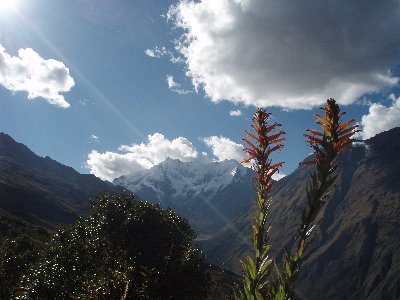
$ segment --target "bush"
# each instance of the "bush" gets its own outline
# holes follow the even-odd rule
[[[55,233],[40,254],[39,260],[23,278],[23,284],[33,298],[58,299],[200,299],[205,298],[206,280],[200,251],[192,246],[195,236],[186,219],[179,217],[171,209],[163,210],[157,205],[135,200],[132,195],[121,194],[111,195],[102,192],[93,202],[90,214],[86,217],[80,218],[77,223],[68,228]]]

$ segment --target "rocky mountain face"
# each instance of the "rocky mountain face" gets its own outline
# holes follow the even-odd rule
[[[201,239],[205,239],[229,224],[244,211],[248,211],[255,193],[251,178],[253,174],[252,170],[244,167],[235,160],[228,160],[221,162],[183,162],[169,158],[148,170],[144,170],[129,176],[123,176],[115,180],[114,183],[125,187],[135,193],[139,198],[158,203],[163,207],[170,207],[189,219],[190,223],[198,233]]]
[[[316,237],[309,252],[310,256],[303,268],[296,286],[300,299],[400,299],[400,128],[395,128],[363,142],[356,143],[352,150],[342,156],[335,189],[325,207],[319,223],[314,230]],[[301,213],[306,203],[306,185],[310,169],[299,167],[295,172],[276,183],[273,190],[273,203],[271,209],[271,236],[272,252],[279,263],[283,246],[292,244],[300,222]],[[232,225],[225,227],[202,245],[210,260],[236,272],[240,272],[239,260],[252,253],[250,243],[251,229],[251,208],[237,218]]]
[[[114,192],[123,188],[114,186],[110,183],[103,181],[93,175],[83,175],[71,168],[61,164],[48,157],[43,158],[35,154],[24,145],[15,141],[8,134],[0,133],[0,208],[1,216],[9,221],[16,217],[29,223],[51,229],[60,224],[68,224],[74,222],[79,215],[88,210],[89,206],[88,199],[94,196],[97,192],[102,191]]]

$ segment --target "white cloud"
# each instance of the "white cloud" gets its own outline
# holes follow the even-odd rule
[[[145,52],[146,55],[150,57],[155,58],[157,57],[155,51],[151,49],[146,49]]]
[[[156,47],[153,49],[146,49],[145,52],[146,55],[153,58],[160,58],[160,57],[169,53],[165,47],[160,47],[162,48]]]
[[[228,159],[232,159],[236,160],[240,162],[245,158],[244,146],[236,143],[228,138],[221,136],[220,137],[214,136],[203,138],[203,142],[212,149],[213,155],[217,157],[217,161],[222,161]],[[271,177],[277,181],[285,177],[287,175],[281,172],[277,172]],[[252,167],[253,161],[246,163],[241,163],[246,167]]]
[[[28,93],[28,99],[33,99],[41,96],[51,104],[67,109],[70,105],[61,93],[69,91],[76,84],[69,73],[69,69],[61,62],[53,59],[43,59],[40,55],[30,48],[22,49],[18,50],[18,56],[11,56],[0,43],[0,84],[12,92],[24,91]]]
[[[388,70],[394,64],[400,62],[400,36],[397,31],[400,26],[399,1],[383,0],[378,6],[375,2],[351,1],[328,2],[314,0],[305,2],[284,0],[278,1],[254,0],[206,0],[192,1],[183,0],[171,7],[167,15],[173,26],[185,31],[176,41],[175,47],[185,62],[185,70],[196,89],[202,88],[214,103],[226,99],[236,103],[260,106],[278,106],[292,109],[309,107],[322,104],[328,97],[334,97],[340,104],[349,104],[362,94],[396,84],[399,78],[393,78]]]
[[[92,142],[99,142],[99,137],[93,134],[89,136],[89,140]]]
[[[397,98],[393,95],[390,96],[392,102],[391,106],[387,107],[381,104],[377,103],[372,104],[369,109],[369,113],[363,116],[361,121],[362,129],[361,135],[363,139],[367,139],[374,136],[379,133],[400,126],[400,97],[396,99]]]
[[[209,147],[211,148],[214,156],[217,157],[217,161],[222,161],[228,159],[234,159],[241,162],[244,158],[243,145],[236,143],[228,138],[221,136],[211,136],[209,137],[203,138],[203,142]]]
[[[172,75],[167,75],[166,81],[169,89],[174,92],[178,93],[179,94],[187,94],[192,92],[182,89],[180,84],[174,81],[174,79]]]
[[[103,179],[111,181],[120,176],[133,173],[143,169],[148,169],[155,165],[160,163],[168,157],[186,162],[190,161],[208,159],[205,155],[197,151],[190,141],[183,137],[179,137],[172,140],[168,140],[161,133],[157,133],[148,136],[148,140],[146,144],[123,145],[119,147],[119,152],[112,152],[108,151],[103,153],[93,150],[89,153],[86,165],[90,170],[91,173]]]
[[[170,89],[175,88],[180,86],[174,81],[174,79],[172,75],[167,75],[167,80],[168,88]]]
[[[242,115],[242,112],[238,109],[239,110],[230,111],[229,114],[231,116],[238,116]]]
[[[167,47],[159,47],[157,46],[153,49],[147,49],[144,51],[146,55],[152,58],[161,58],[161,57],[166,55],[168,56],[170,61],[175,64],[180,63],[184,63],[185,61],[183,58],[175,54],[174,52],[167,49],[165,48]]]

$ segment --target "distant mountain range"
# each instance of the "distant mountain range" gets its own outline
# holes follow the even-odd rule
[[[363,142],[357,142],[352,150],[342,155],[335,188],[321,215],[322,219],[316,229],[317,234],[308,259],[301,272],[297,287],[298,294],[303,299],[400,299],[400,128],[395,128]],[[187,218],[198,233],[198,240],[209,261],[240,274],[240,260],[252,254],[250,239],[251,233],[251,219],[255,189],[252,182],[253,171],[232,160],[212,163],[198,162],[185,163],[178,160],[169,159],[150,169],[116,179],[114,183],[123,186],[136,194],[139,198],[160,204],[164,207],[171,207]],[[112,192],[123,190],[92,175],[83,175],[49,158],[38,157],[25,146],[16,142],[6,134],[0,134],[0,214],[16,216],[31,223],[52,229],[56,224],[73,222],[77,216],[88,209],[88,199],[100,190]],[[305,189],[310,169],[300,166],[296,171],[275,183],[273,190],[273,201],[271,209],[271,236],[272,252],[279,264],[282,246],[292,244],[300,222],[300,216],[306,202]]]
[[[163,162],[149,169],[140,171],[132,175],[117,178],[114,183],[125,187],[141,198],[153,202],[159,203],[164,207],[170,207],[188,218],[192,225],[200,235],[200,239],[204,239],[218,231],[227,225],[231,224],[234,219],[251,207],[251,201],[256,194],[251,179],[254,173],[251,169],[243,167],[240,163],[234,160],[228,160],[221,162],[183,162],[169,158]]]
[[[1,218],[14,219],[15,217],[33,225],[37,225],[48,229],[52,229],[61,224],[69,224],[75,221],[77,217],[89,209],[89,198],[94,196],[100,191],[106,191],[110,192],[121,191],[123,187],[116,187],[110,183],[101,180],[93,175],[83,175],[71,168],[61,164],[51,158],[38,156],[23,144],[17,142],[5,133],[0,133],[0,212]],[[3,227],[8,221],[3,223]]]

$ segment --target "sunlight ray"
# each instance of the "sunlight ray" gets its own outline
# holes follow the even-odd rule
[[[24,17],[20,12],[16,10],[16,13],[22,22],[28,26],[33,29],[33,30],[42,42],[64,62],[67,66],[73,70],[74,74],[78,77],[80,82],[85,84],[95,96],[103,102],[116,116],[116,120],[122,120],[125,125],[138,137],[142,140],[146,139],[146,135],[141,132],[138,128],[134,126],[122,112],[92,83],[76,65],[72,63],[38,28],[31,22]]]
[[[234,232],[237,236],[237,239],[239,239],[242,244],[245,244],[249,246],[253,244],[252,243],[250,237],[245,236],[233,226],[233,222],[227,218],[216,208],[214,204],[209,201],[204,197],[201,198],[202,202],[208,206],[214,214],[218,218],[226,225],[224,226],[229,226],[230,229],[234,231]],[[237,240],[236,242],[234,243],[238,244]]]

